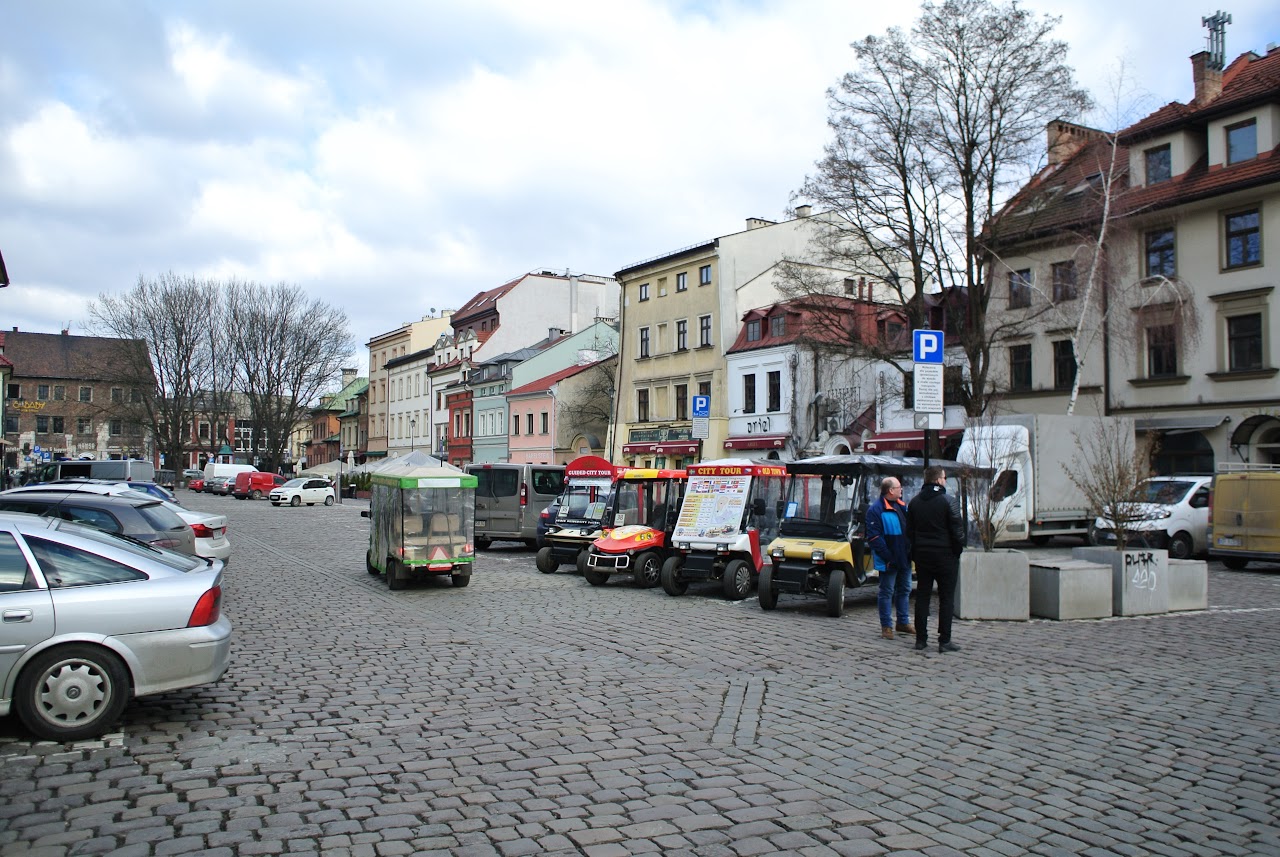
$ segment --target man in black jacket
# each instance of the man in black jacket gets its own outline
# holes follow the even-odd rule
[[[946,476],[942,467],[932,466],[925,470],[923,489],[909,502],[907,514],[907,532],[917,576],[916,610],[915,623],[916,637],[915,650],[927,648],[927,627],[932,589],[936,579],[939,594],[938,647],[940,653],[958,651],[960,647],[950,641],[954,606],[954,597],[959,568],[959,558],[966,544],[961,511],[954,499],[948,496],[945,489]]]

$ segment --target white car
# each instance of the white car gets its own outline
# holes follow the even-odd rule
[[[1167,548],[1170,558],[1185,559],[1207,551],[1208,506],[1212,483],[1212,476],[1153,476],[1143,484],[1141,491],[1142,502],[1136,503],[1131,511],[1134,519],[1128,526],[1130,543],[1156,548]],[[1091,540],[1096,544],[1114,544],[1116,539],[1112,520],[1098,516],[1091,531]]]
[[[336,495],[333,485],[325,478],[303,478],[292,479],[271,491],[269,497],[271,503],[276,506],[287,504],[291,506],[312,505],[319,503],[329,506],[334,504]]]

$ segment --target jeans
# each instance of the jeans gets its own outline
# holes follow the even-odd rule
[[[882,570],[879,574],[878,605],[881,628],[894,626],[892,613],[896,611],[898,625],[910,625],[909,604],[909,597],[911,589],[911,570],[909,566],[899,571]]]

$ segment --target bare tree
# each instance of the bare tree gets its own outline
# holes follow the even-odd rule
[[[1014,439],[1015,435],[999,430],[997,409],[994,397],[986,413],[966,419],[965,436],[970,442],[974,461],[962,465],[958,476],[964,486],[969,508],[971,525],[975,530],[982,550],[989,552],[995,548],[1012,516],[1014,506],[1005,499],[1011,497],[1018,491],[1016,471],[1001,468],[1003,462],[1008,461],[1025,446]]]
[[[561,427],[560,436],[566,440],[578,434],[604,436],[612,419],[614,399],[616,395],[617,359],[616,350],[610,345],[607,350],[600,353],[600,359],[574,377],[572,385],[566,385],[570,392],[561,400],[557,402],[557,424]]]
[[[340,376],[342,365],[350,358],[354,347],[345,313],[318,299],[308,300],[301,288],[282,283],[269,288],[246,282],[233,282],[225,289],[227,346],[234,357],[238,384],[247,400],[252,428],[251,452],[263,469],[276,470],[282,461],[292,431],[324,389]]]
[[[219,386],[209,340],[212,308],[218,306],[216,284],[168,272],[155,279],[140,278],[131,291],[118,295],[103,294],[88,306],[94,329],[121,340],[112,376],[126,392],[124,402],[108,403],[113,412],[148,428],[167,465],[178,468],[203,406],[201,391]]]
[[[1117,549],[1124,550],[1135,523],[1143,517],[1142,499],[1143,482],[1151,476],[1151,457],[1154,450],[1154,438],[1150,435],[1143,435],[1141,440],[1135,439],[1132,420],[1123,418],[1110,417],[1096,420],[1092,429],[1077,434],[1075,441],[1077,453],[1073,466],[1067,469],[1067,477],[1084,495],[1091,509],[1097,510],[1102,518],[1110,524],[1116,536]]]
[[[994,296],[981,230],[1036,163],[1044,127],[1049,120],[1078,114],[1091,103],[1065,62],[1067,45],[1050,37],[1058,19],[1036,17],[1013,2],[989,0],[946,0],[926,3],[910,35],[895,28],[852,45],[858,65],[829,94],[834,139],[797,196],[824,209],[808,263],[791,268],[790,295],[845,295],[849,277],[830,275],[838,270],[866,280],[874,299],[900,307],[910,327],[925,327],[932,314],[924,295],[939,292],[955,294],[940,301],[957,309],[951,327],[964,351],[968,374],[961,391],[967,413],[982,414],[987,404],[992,346],[1025,329],[1026,321],[988,319]],[[891,342],[862,335],[850,343],[850,354],[894,362],[903,360]]]

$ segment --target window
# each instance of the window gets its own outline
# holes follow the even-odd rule
[[[531,412],[526,415],[526,434],[531,435],[534,433],[534,414]]]
[[[200,439],[208,439],[210,435],[210,424],[207,422],[200,422],[198,432]]]
[[[7,433],[15,433],[19,432],[19,421],[17,415],[6,414],[4,418],[4,431]]]
[[[111,390],[111,402],[116,403],[121,403],[124,401],[123,394],[123,389],[118,387],[113,387]]]
[[[1146,184],[1150,185],[1169,180],[1171,176],[1171,149],[1169,143],[1149,150],[1144,153],[1145,157]]]
[[[1227,165],[1257,158],[1257,129],[1256,120],[1252,120],[1226,128],[1227,142]]]
[[[687,273],[681,272],[676,275],[676,292],[682,292],[687,290]]]
[[[688,389],[687,385],[675,385],[675,420],[680,421],[689,420],[689,402]]]
[[[785,335],[785,316],[780,315],[769,318],[769,322],[770,328],[769,333],[771,337],[780,337]]]
[[[676,351],[687,351],[687,320],[680,320],[676,322]]]
[[[700,267],[699,272],[699,281],[700,285],[709,285],[711,282],[711,265],[705,265]]]
[[[1262,314],[1249,314],[1227,318],[1228,371],[1249,371],[1263,368],[1262,351]]]
[[[119,583],[148,579],[145,573],[93,553],[35,537],[28,537],[27,542],[36,560],[52,587],[60,588],[100,584]],[[108,521],[115,526],[106,526],[101,514],[94,510],[74,510],[89,513],[79,517],[73,514],[63,515],[73,520],[82,520],[101,529],[118,532],[121,527],[113,520]]]
[[[756,412],[756,379],[754,374],[745,374],[743,377],[743,412],[747,414],[752,414]]]
[[[1146,277],[1151,278],[1171,278],[1176,275],[1175,232],[1172,228],[1150,231],[1145,235]]]
[[[1177,375],[1177,347],[1176,326],[1172,324],[1159,324],[1146,327],[1147,355],[1147,376],[1152,378],[1163,377],[1172,377]]]
[[[708,397],[711,395],[711,381],[700,381],[698,384],[698,395]]]
[[[65,387],[61,385],[54,385],[53,390],[53,401],[65,401]]]
[[[1009,347],[1010,379],[1010,391],[1028,391],[1032,389],[1032,352],[1030,344],[1022,344]]]
[[[41,401],[49,400],[49,385],[41,384],[37,386],[37,399]]]
[[[1077,299],[1076,266],[1074,260],[1069,260],[1052,264],[1051,268],[1054,304]]]
[[[1076,364],[1073,346],[1071,340],[1061,340],[1053,342],[1054,370],[1054,387],[1058,390],[1070,389],[1075,382],[1076,372]]]
[[[881,342],[887,347],[897,349],[905,346],[905,334],[906,328],[900,319],[895,317],[877,320],[877,329]]]
[[[34,579],[31,575],[24,555],[12,535],[0,532],[0,592],[18,591],[37,588]]]
[[[39,434],[47,434],[49,431],[49,417],[46,415],[37,415],[36,420],[36,432]]]
[[[637,390],[637,422],[647,422],[649,419],[649,392],[647,389]]]
[[[79,389],[79,401],[83,403],[88,403],[92,401],[92,387],[86,386],[81,386]]]
[[[540,433],[544,435],[549,434],[549,417],[548,412],[544,411],[540,413]]]
[[[52,433],[57,434],[65,434],[65,419],[61,416],[51,416],[52,426]]]
[[[708,347],[712,345],[711,330],[711,315],[699,316],[700,347]]]
[[[747,341],[752,342],[761,340],[761,323],[758,319],[747,322],[746,329]]]
[[[639,286],[639,301],[643,302],[649,300],[649,283],[644,283]]]
[[[771,371],[767,373],[767,405],[766,410],[769,412],[777,412],[781,410],[781,371]]]
[[[1022,269],[1008,272],[1008,281],[1009,293],[1008,304],[1009,308],[1022,308],[1031,306],[1031,269]]]
[[[1260,234],[1260,217],[1258,209],[1226,216],[1225,220],[1226,242],[1226,265],[1227,269],[1260,264],[1261,259]]]
[[[7,388],[7,397],[11,399],[17,399],[21,398],[21,385],[16,383],[10,383]]]
[[[639,354],[639,358],[646,358],[650,356],[650,331],[648,327],[644,327],[640,329]]]

